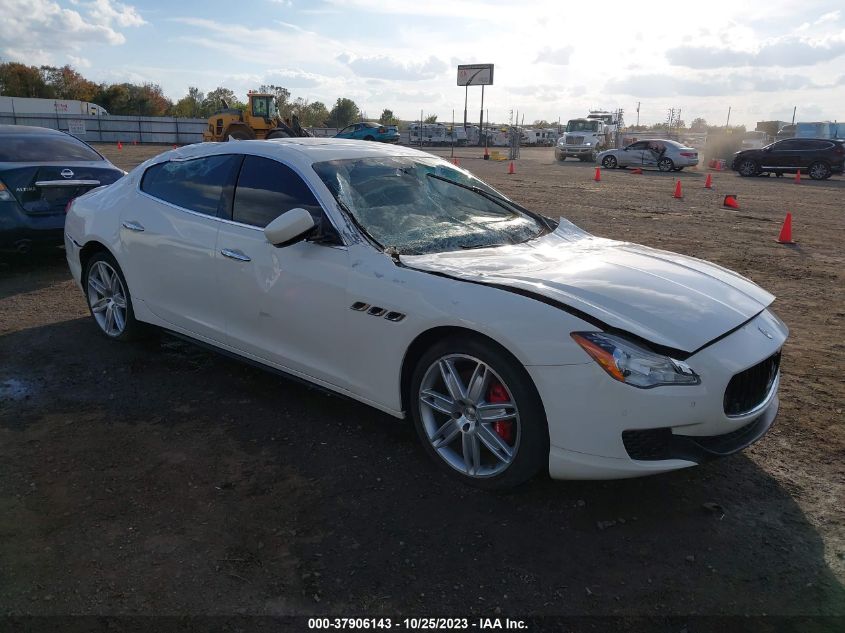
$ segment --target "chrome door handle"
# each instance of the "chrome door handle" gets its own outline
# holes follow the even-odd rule
[[[250,257],[239,250],[233,249],[222,249],[221,254],[225,257],[239,261],[247,262],[252,261]]]
[[[129,230],[137,232],[142,232],[146,229],[139,223],[134,221],[123,221],[122,224],[123,227]]]

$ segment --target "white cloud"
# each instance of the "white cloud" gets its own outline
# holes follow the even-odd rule
[[[670,63],[674,65],[700,69],[707,68],[742,67],[792,67],[807,66],[831,60],[845,54],[845,35],[839,37],[816,41],[789,37],[765,43],[754,50],[748,51],[700,46],[682,46],[670,49],[665,53]]]
[[[396,60],[395,58],[381,55],[366,57],[357,57],[346,52],[336,57],[338,61],[347,66],[356,74],[363,77],[387,80],[412,80],[431,79],[444,72],[448,69],[446,63],[434,56],[430,56],[426,59],[418,62]]]
[[[72,63],[85,59],[79,54],[84,47],[92,45],[122,45],[126,40],[119,27],[139,26],[145,23],[133,7],[108,0],[98,0],[86,3],[74,3],[75,9],[64,8],[58,2],[51,0],[0,0],[0,56],[30,64]]]

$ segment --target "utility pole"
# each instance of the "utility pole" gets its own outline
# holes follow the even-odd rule
[[[636,110],[637,114],[637,121],[636,126],[638,129],[639,125],[640,111],[640,107],[641,103],[639,102],[638,101]]]
[[[726,130],[729,126],[729,123],[731,111],[731,106],[729,106],[726,123]]]
[[[796,113],[797,109],[797,106],[794,106],[792,118],[792,123],[794,126]]]
[[[467,125],[467,116],[468,94],[468,83],[465,87],[465,101],[463,125],[463,126],[466,131]]]
[[[480,112],[480,131],[483,131],[484,113],[484,106],[483,108],[484,100],[484,90],[485,86],[483,83],[482,86],[481,105]],[[481,137],[479,134],[479,145],[481,145]]]

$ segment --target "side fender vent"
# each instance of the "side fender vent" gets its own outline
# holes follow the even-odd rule
[[[369,309],[369,304],[359,301],[356,302],[350,306],[351,309],[357,311],[365,311],[368,307]]]
[[[370,315],[375,316],[381,316],[383,315],[388,311],[384,308],[383,308],[376,306],[374,306],[369,309],[367,313]]]
[[[386,314],[384,318],[390,321],[395,322],[399,322],[405,318],[405,314],[393,311],[391,311]]]

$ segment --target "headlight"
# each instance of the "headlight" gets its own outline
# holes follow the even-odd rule
[[[663,385],[700,385],[700,378],[686,363],[655,353],[619,336],[597,332],[575,332],[570,335],[581,348],[588,354],[614,379],[640,388],[647,388]]]
[[[587,146],[591,146],[592,143],[590,142],[585,142],[584,145]]]

